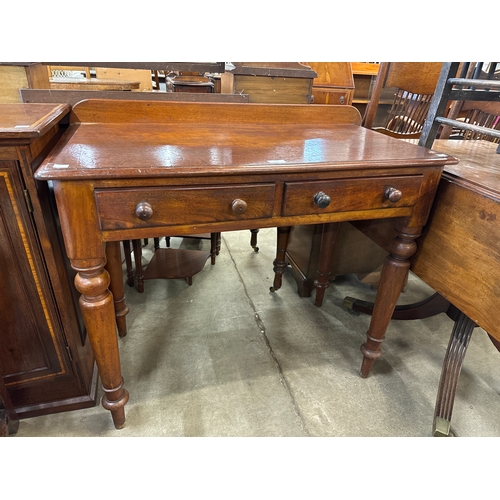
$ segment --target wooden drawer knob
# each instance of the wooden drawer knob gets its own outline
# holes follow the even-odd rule
[[[331,201],[330,196],[321,191],[314,195],[313,201],[315,205],[316,205],[320,208],[324,208],[328,207]]]
[[[147,202],[141,202],[137,204],[135,212],[136,216],[140,219],[144,221],[151,219],[153,212],[152,206]]]
[[[233,213],[237,215],[240,215],[246,212],[247,208],[247,203],[244,201],[240,199],[236,199],[232,202],[231,206]]]
[[[391,187],[386,190],[385,195],[385,196],[389,201],[394,202],[398,202],[402,197],[402,192],[395,188]]]

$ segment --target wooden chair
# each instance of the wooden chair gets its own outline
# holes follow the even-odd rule
[[[436,86],[443,63],[424,62],[420,63],[397,62],[381,63],[372,94],[364,115],[362,125],[367,128],[371,128],[387,135],[399,138],[419,138]]]
[[[485,140],[496,143],[500,143],[500,138],[479,132],[472,129],[464,129],[463,125],[471,125],[478,127],[482,127],[493,130],[500,130],[500,102],[465,101],[461,101],[458,113],[456,119],[463,124],[461,127],[448,127],[441,132],[440,138],[463,140]]]

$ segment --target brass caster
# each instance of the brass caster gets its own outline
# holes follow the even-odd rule
[[[356,299],[352,297],[345,297],[343,301],[343,306],[351,315],[356,316],[360,316],[360,312],[355,310],[353,307],[357,299]]]
[[[436,416],[433,423],[433,430],[432,435],[435,437],[449,437],[453,435],[450,433],[450,429],[451,423],[447,420],[443,419],[442,417]]]
[[[256,253],[259,252],[259,247],[255,246],[256,247],[252,247]]]

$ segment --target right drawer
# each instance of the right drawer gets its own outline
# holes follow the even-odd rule
[[[326,213],[356,211],[389,208],[411,207],[416,203],[422,182],[422,176],[408,176],[380,177],[354,179],[347,179],[306,182],[294,182],[286,183],[282,212],[282,216],[290,216]]]

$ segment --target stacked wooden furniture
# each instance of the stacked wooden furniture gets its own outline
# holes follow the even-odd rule
[[[248,96],[244,94],[227,94],[223,97],[220,93],[178,92],[160,90],[160,86],[164,89],[165,77],[159,77],[159,73],[167,75],[172,72],[203,73],[217,74],[224,71],[224,63],[154,62],[147,63],[141,62],[120,63],[112,62],[73,62],[61,63],[47,62],[41,64],[46,82],[45,87],[20,86],[16,88],[16,93],[21,95],[22,102],[55,103],[67,103],[73,105],[85,99],[93,98],[143,100],[184,101],[201,102],[248,102]],[[92,74],[95,70],[96,77],[91,80],[113,80],[119,85],[128,85],[130,92],[109,87],[104,90],[99,90],[97,86],[92,84],[78,88],[75,84],[69,89],[57,89],[51,88],[46,67],[55,68],[78,68],[86,74],[90,74],[86,70],[93,67]],[[139,88],[130,88],[130,82],[134,82],[139,83]]]
[[[97,372],[72,281],[75,275],[64,252],[57,214],[50,186],[34,179],[34,172],[61,136],[69,110],[69,105],[21,104],[0,104],[0,374],[13,407],[20,418],[88,407],[95,405]]]
[[[347,62],[307,62],[302,64],[305,64],[318,74],[314,79],[312,92],[313,94],[313,103],[318,104],[342,104],[352,105],[354,94],[354,81],[351,63]]]
[[[313,81],[317,74],[309,66],[299,63],[289,62],[285,63],[279,62],[274,63],[262,62],[233,62],[233,68],[227,68],[221,76],[221,94],[247,94],[250,103],[307,104],[312,102],[312,93]]]

